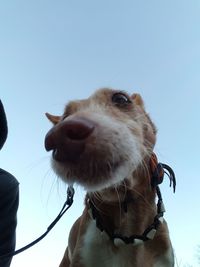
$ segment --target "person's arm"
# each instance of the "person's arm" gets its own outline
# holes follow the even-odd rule
[[[3,255],[14,251],[15,249],[15,245],[16,237],[15,233],[17,221],[17,212],[19,201],[19,184],[15,177],[9,173],[2,169],[0,169],[0,255]],[[11,262],[12,258],[6,258],[1,260],[0,261],[0,266],[3,267],[9,267]]]

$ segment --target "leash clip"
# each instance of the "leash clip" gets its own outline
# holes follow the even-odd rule
[[[67,199],[66,204],[71,206],[73,202],[73,199],[75,191],[73,187],[74,186],[68,186],[67,193]]]

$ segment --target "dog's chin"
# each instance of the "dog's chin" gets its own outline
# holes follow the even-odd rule
[[[61,179],[66,183],[70,185],[76,184],[81,186],[88,192],[99,192],[104,190],[107,189],[117,188],[124,180],[131,176],[134,171],[137,167],[137,164],[133,164],[133,162],[126,161],[120,164],[116,163],[111,166],[109,166],[109,170],[107,169],[96,170],[96,172],[92,173],[89,172],[91,171],[79,173],[77,167],[76,170],[75,170],[67,168],[65,165],[60,164],[60,163],[53,160],[52,162],[52,166],[54,170]]]

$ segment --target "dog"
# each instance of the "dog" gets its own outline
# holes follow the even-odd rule
[[[82,214],[76,221],[70,231],[68,245],[59,267],[65,267],[174,267],[174,257],[167,224],[163,217],[164,209],[162,205],[162,198],[157,185],[152,183],[152,174],[155,170],[157,165],[157,159],[153,151],[155,145],[157,130],[145,109],[143,100],[139,94],[130,95],[124,91],[103,88],[98,90],[87,99],[69,102],[66,106],[62,116],[56,116],[46,113],[53,126],[45,137],[45,146],[47,151],[52,151],[52,168],[68,185],[79,184],[86,190],[85,208]],[[159,203],[155,205],[157,197]]]

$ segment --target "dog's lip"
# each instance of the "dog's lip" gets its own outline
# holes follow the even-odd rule
[[[85,181],[89,181],[89,184],[92,184],[92,186],[97,185],[102,182],[97,178],[103,177],[108,180],[112,180],[113,175],[122,164],[121,162],[117,162],[108,164],[105,160],[104,162],[99,161],[99,163],[100,164],[95,164],[97,161],[94,162],[94,168],[91,170],[90,168],[92,164],[87,164],[90,160],[89,158],[85,159],[80,154],[79,158],[70,159],[70,161],[66,156],[65,161],[61,160],[57,160],[53,159],[60,165],[57,165],[63,168],[64,167],[65,172],[64,170],[63,176],[67,175],[68,173],[73,175],[69,177],[66,176],[66,179],[70,179],[73,178],[73,180],[81,185],[85,186],[88,183]],[[80,172],[76,170],[81,169],[81,172]],[[84,166],[89,166],[88,168],[86,167],[84,169]],[[123,181],[126,177],[123,177],[122,180]],[[55,156],[57,152],[57,151],[54,152]]]
[[[54,160],[60,162],[64,164],[65,163],[69,161],[70,162],[78,162],[79,159],[85,148],[85,142],[80,142],[73,141],[75,142],[70,142],[66,144],[62,148],[61,146],[57,148],[52,151],[52,156]],[[66,151],[65,146],[69,147],[68,148]],[[73,149],[70,148],[73,147]]]

